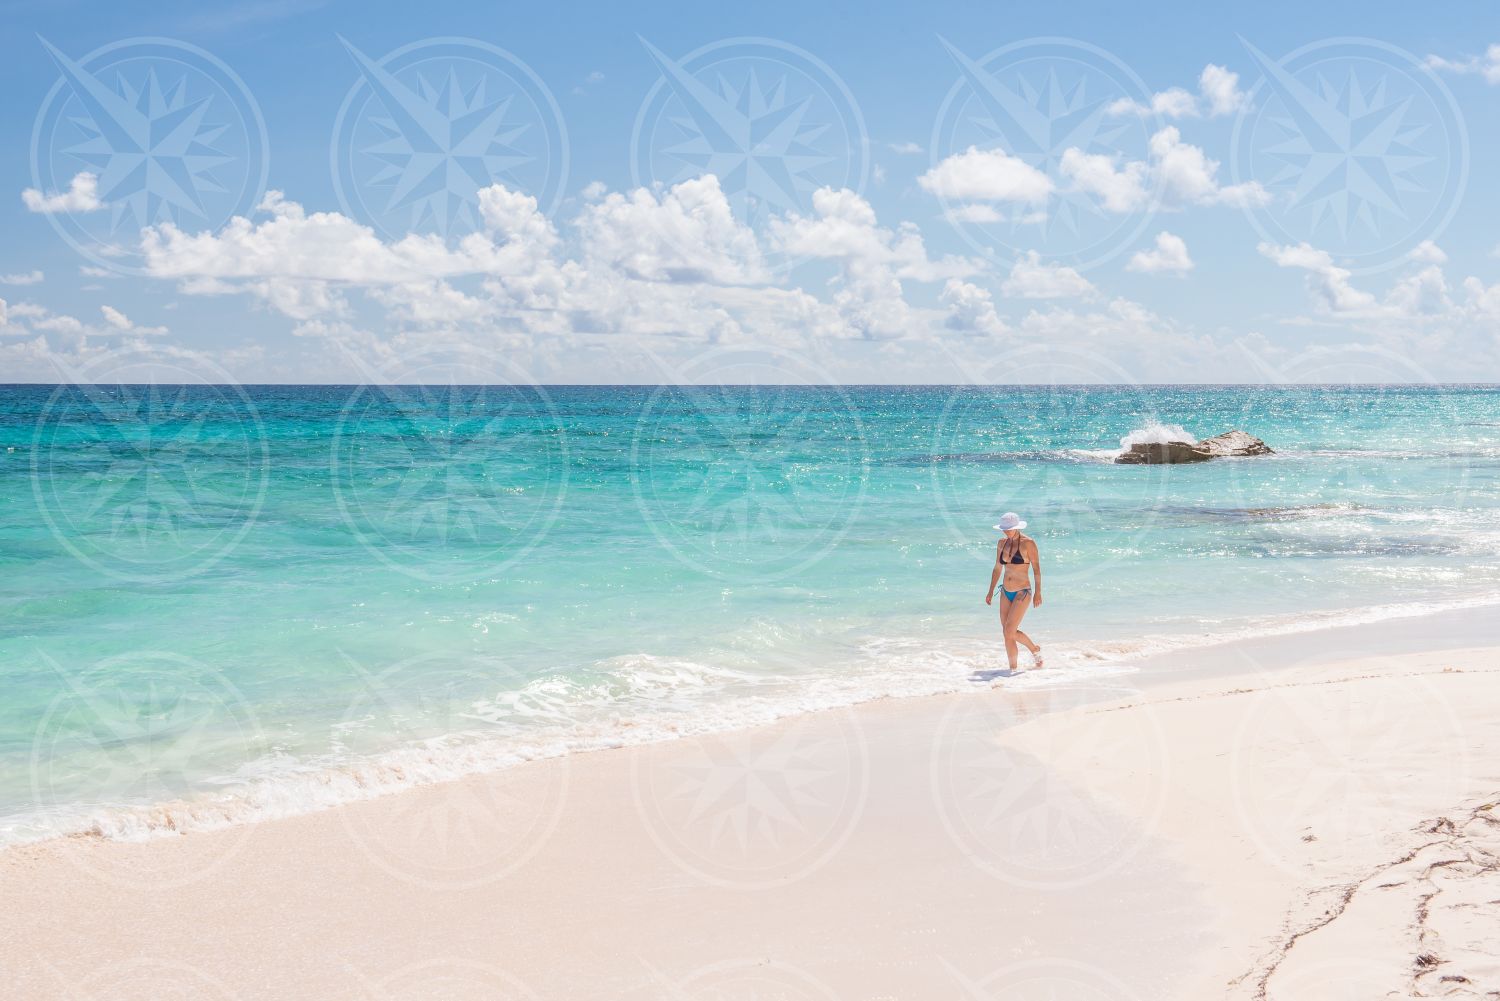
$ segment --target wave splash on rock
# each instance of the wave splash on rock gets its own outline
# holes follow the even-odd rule
[[[1181,428],[1164,429],[1160,424],[1146,430],[1150,434],[1142,441],[1133,434],[1122,440],[1123,451],[1113,460],[1119,464],[1169,464],[1201,462],[1216,458],[1275,454],[1263,441],[1241,430],[1235,429],[1194,443]],[[1170,437],[1160,434],[1159,430],[1182,432],[1180,437]]]

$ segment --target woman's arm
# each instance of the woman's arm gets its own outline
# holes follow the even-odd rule
[[[1000,547],[997,543],[996,560],[992,570],[992,574],[986,594],[985,602],[987,605],[992,603],[993,593],[1002,573],[1002,565],[1000,559]]]
[[[1032,600],[1033,607],[1042,605],[1042,571],[1039,558],[1039,550],[1034,540],[1031,545],[1031,561],[1034,578],[1034,586]]]

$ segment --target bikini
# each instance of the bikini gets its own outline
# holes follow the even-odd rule
[[[1013,591],[1006,590],[1002,584],[1001,591],[1007,600],[1013,602],[1022,594],[1029,594],[1031,590],[1030,586]],[[1025,565],[1029,563],[1022,555],[1019,543],[1011,559],[1008,562],[1013,565]]]

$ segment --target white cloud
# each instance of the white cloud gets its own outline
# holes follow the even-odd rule
[[[490,231],[467,235],[451,248],[439,236],[408,235],[390,244],[382,242],[372,229],[335,212],[306,213],[299,204],[287,201],[279,190],[268,192],[259,209],[272,217],[261,224],[236,216],[220,232],[185,233],[168,222],[142,231],[142,246],[148,270],[156,277],[214,279],[281,278],[352,284],[389,284],[468,274],[524,270],[556,240],[549,221],[536,210],[535,200],[526,195],[497,194],[493,188],[481,193],[481,212]]]
[[[1149,145],[1153,172],[1157,179],[1163,200],[1168,206],[1175,203],[1202,204],[1224,204],[1238,206],[1266,204],[1270,197],[1256,181],[1220,187],[1217,180],[1218,162],[1207,157],[1201,148],[1182,141],[1178,128],[1167,126],[1152,136]]]
[[[153,275],[178,281],[180,292],[197,295],[249,293],[299,323],[296,330],[309,336],[353,337],[361,302],[377,304],[397,330],[427,330],[456,339],[498,329],[540,337],[629,333],[632,343],[658,336],[692,341],[788,343],[810,339],[911,337],[936,327],[938,312],[907,303],[903,282],[935,282],[972,273],[978,266],[960,257],[930,258],[916,226],[882,227],[868,201],[847,190],[823,189],[814,193],[812,214],[777,217],[759,234],[737,221],[715,177],[704,176],[655,193],[645,188],[622,194],[598,194],[561,232],[537,210],[534,200],[497,184],[480,192],[481,213],[488,230],[451,242],[412,236],[384,242],[368,228],[339,214],[311,212],[273,192],[256,219],[235,219],[217,232],[189,234],[165,225],[145,230],[142,247]],[[821,294],[778,286],[766,263],[766,250],[829,262],[838,269]]]
[[[1148,170],[1146,163],[1135,161],[1121,163],[1120,158],[1104,154],[1087,154],[1076,148],[1067,148],[1058,166],[1062,175],[1071,179],[1075,189],[1099,198],[1107,210],[1119,213],[1131,212],[1143,207],[1148,200],[1147,184]]]
[[[1247,106],[1249,96],[1238,88],[1239,76],[1225,67],[1209,63],[1200,74],[1199,87],[1202,98],[1207,107],[1207,113],[1211,118],[1231,114]]]
[[[770,281],[755,234],[735,217],[714,176],[708,175],[676,185],[658,198],[644,187],[626,194],[611,194],[584,209],[577,223],[587,235],[584,251],[585,264],[618,270],[631,277],[651,281],[690,281],[747,285]],[[535,208],[535,204],[512,206],[517,219]],[[494,192],[506,189],[488,188],[485,197],[500,198]],[[517,221],[503,219],[507,229],[513,231]],[[519,196],[506,192],[513,203]]]
[[[1007,324],[999,317],[990,292],[973,284],[956,279],[948,279],[940,296],[940,302],[948,310],[944,325],[948,329],[967,334],[999,336],[1007,332]]]
[[[911,141],[886,144],[892,152],[905,155],[919,154],[925,151],[921,145]]]
[[[1148,105],[1129,98],[1118,99],[1108,106],[1107,113],[1113,115],[1157,116],[1172,119],[1201,116],[1216,117],[1234,113],[1246,105],[1248,96],[1238,88],[1238,74],[1216,64],[1207,64],[1201,73],[1198,82],[1199,91],[1196,96],[1180,86],[1153,94]]]
[[[1107,210],[1122,213],[1143,209],[1154,200],[1163,208],[1179,208],[1185,205],[1260,205],[1269,201],[1269,194],[1256,182],[1221,186],[1216,178],[1220,163],[1207,157],[1201,148],[1182,141],[1180,131],[1172,125],[1155,132],[1149,142],[1149,162],[1127,161],[1101,154],[1086,154],[1076,148],[1066,150],[1060,163],[1060,172],[1072,181],[1075,189],[1099,198]]]
[[[1482,318],[1488,289],[1472,277],[1463,284],[1472,301],[1467,308],[1454,304],[1440,265],[1429,251],[1424,257],[1412,257],[1419,267],[1397,279],[1383,297],[1352,287],[1350,270],[1337,265],[1329,254],[1304,242],[1294,246],[1281,246],[1265,243],[1258,245],[1260,253],[1280,266],[1298,268],[1309,272],[1308,283],[1317,300],[1318,312],[1326,317],[1356,321],[1383,321],[1407,324],[1440,321],[1452,324]]]
[[[97,197],[97,176],[89,172],[82,172],[74,176],[67,192],[46,194],[35,188],[24,189],[22,199],[28,210],[35,213],[50,214],[63,212],[80,213],[102,209],[105,204]]]
[[[41,283],[44,279],[44,273],[40,270],[33,270],[28,272],[14,273],[0,275],[0,284],[15,286],[27,286]]]
[[[1041,171],[999,149],[983,151],[971,146],[965,152],[948,157],[919,177],[918,182],[924,189],[945,199],[960,201],[1011,201],[1033,203],[1043,202],[1054,189],[1053,182]]]
[[[34,302],[25,302],[6,304],[0,299],[1,310],[0,325],[9,334],[41,333],[61,336],[73,342],[100,337],[117,337],[122,334],[153,336],[168,333],[165,327],[136,325],[119,310],[107,305],[101,307],[102,323],[88,323],[74,316],[55,312]]]
[[[1435,55],[1427,55],[1426,62],[1429,68],[1460,74],[1478,74],[1489,84],[1500,84],[1500,43],[1489,44],[1483,55],[1470,56],[1457,60],[1451,60]]]
[[[1169,232],[1163,231],[1156,236],[1154,249],[1140,251],[1133,255],[1126,266],[1127,270],[1145,273],[1169,273],[1184,274],[1194,268],[1194,264],[1189,255],[1185,242],[1179,237]]]
[[[1002,213],[991,205],[982,203],[971,203],[952,206],[945,210],[944,216],[951,221],[959,223],[990,224],[1004,221],[1005,217]]]
[[[1134,114],[1139,116],[1156,115],[1168,118],[1190,117],[1198,114],[1197,98],[1181,87],[1174,87],[1153,95],[1148,106],[1128,98],[1121,98],[1111,103],[1106,111],[1110,114],[1117,116]]]
[[[1328,252],[1316,248],[1305,242],[1292,246],[1281,246],[1262,241],[1257,248],[1258,252],[1281,267],[1297,268],[1309,272],[1308,287],[1318,295],[1322,308],[1331,313],[1357,313],[1370,311],[1376,303],[1375,296],[1354,288],[1349,283],[1351,272],[1347,269],[1337,266]]]
[[[0,329],[5,329],[8,325],[8,302],[4,299],[0,297]]]
[[[1447,262],[1449,256],[1431,240],[1427,238],[1411,250],[1407,255],[1410,260],[1421,263],[1436,264],[1443,264]]]
[[[107,325],[113,330],[144,335],[159,335],[167,333],[167,328],[160,326],[144,327],[136,324],[127,317],[123,312],[109,305],[101,305],[101,312]]]
[[[1001,285],[1002,294],[1017,298],[1042,299],[1080,297],[1091,297],[1096,291],[1093,285],[1076,270],[1070,267],[1041,261],[1038,251],[1029,251],[1016,260],[1008,277]]]
[[[883,338],[900,336],[912,328],[914,318],[900,285],[903,278],[927,283],[971,274],[977,266],[962,258],[929,259],[920,232],[909,222],[894,230],[879,226],[873,209],[865,199],[846,189],[823,188],[814,193],[812,217],[793,213],[771,223],[770,234],[773,243],[792,257],[817,258],[840,262],[841,272],[835,282],[833,302],[843,322],[861,337]]]

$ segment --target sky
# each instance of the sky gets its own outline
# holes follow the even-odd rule
[[[991,3],[702,5],[254,2],[250,3],[0,2],[0,382],[1074,383],[1500,381],[1500,9],[1495,3],[1029,4]]]

